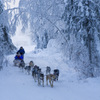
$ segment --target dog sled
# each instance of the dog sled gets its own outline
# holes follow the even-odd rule
[[[14,61],[14,66],[18,66],[19,68],[21,61],[22,60],[14,60],[13,63]]]

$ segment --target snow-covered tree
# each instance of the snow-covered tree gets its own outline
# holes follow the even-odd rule
[[[86,75],[84,76],[94,76],[98,75],[97,72],[99,73],[100,71],[100,59],[97,44],[97,40],[100,33],[100,9],[100,1],[98,0],[66,0],[66,4],[65,11],[63,15],[63,18],[66,24],[66,29],[64,29],[64,34],[65,34],[68,41],[68,46],[67,44],[66,50],[71,51],[67,54],[69,54],[69,58],[74,62],[76,63],[76,66],[80,67],[81,71]],[[98,42],[100,43],[100,39]],[[76,59],[73,59],[74,58]],[[84,68],[81,68],[82,67]]]
[[[8,15],[6,11],[5,12],[3,4],[0,0],[0,55],[1,53],[0,58],[0,62],[2,62],[3,58],[4,55],[12,53],[15,48],[14,45],[13,45],[9,35],[9,28]],[[1,67],[1,63],[0,65]]]
[[[22,30],[25,31],[25,29],[29,26],[31,30],[33,39],[34,42],[34,39],[37,45],[37,48],[46,48],[49,40],[55,38],[57,34],[57,28],[56,28],[53,26],[59,23],[60,20],[61,22],[61,17],[63,13],[64,9],[64,4],[63,0],[41,0],[43,1],[39,0],[20,0],[19,5],[19,10],[18,12],[14,17],[12,21],[12,29],[14,29],[16,23],[17,25],[16,19],[20,19],[22,23],[22,28],[23,26]]]

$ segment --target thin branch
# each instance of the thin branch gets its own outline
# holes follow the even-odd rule
[[[56,29],[57,27],[57,29],[61,34],[64,38],[67,43],[67,39],[63,36],[63,34],[59,28],[49,19],[45,17],[45,19],[49,21]]]
[[[16,7],[15,8],[11,8],[3,11],[10,11],[15,10],[19,10],[21,8]]]

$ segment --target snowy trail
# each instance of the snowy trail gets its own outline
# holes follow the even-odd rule
[[[52,89],[49,85],[47,89],[47,86],[44,87],[40,86],[37,85],[37,82],[35,83],[31,75],[27,75],[26,73],[21,71],[18,67],[14,67],[12,61],[13,56],[9,57],[11,58],[7,57],[9,58],[9,62],[10,62],[8,66],[9,67],[4,68],[4,70],[0,73],[2,77],[0,77],[0,86],[4,86],[5,87],[0,87],[0,91],[1,89],[2,91],[0,94],[0,98],[2,98],[2,100],[6,100],[6,98],[8,98],[7,100],[33,100],[35,97],[35,100],[43,100],[47,98],[47,100],[51,100],[53,99],[55,100],[56,98],[56,96],[57,95],[58,95],[57,99],[58,98],[61,100],[60,93],[61,95],[61,93],[60,89],[58,93],[56,93],[56,92],[57,87],[54,88],[56,89]],[[64,95],[65,97],[65,92]],[[57,94],[55,95],[55,94],[55,93]]]
[[[22,70],[17,67],[14,67],[12,62],[14,57],[14,55],[11,55],[7,58],[9,61],[8,67],[4,67],[4,68],[0,73],[0,100],[100,100],[100,85],[99,87],[100,78],[87,80],[83,81],[75,81],[76,79],[76,77],[72,77],[75,75],[74,70],[73,72],[70,68],[62,67],[67,65],[63,64],[59,65],[59,61],[63,62],[62,61],[60,55],[58,54],[57,53],[56,58],[54,57],[55,55],[49,56],[48,57],[48,54],[45,54],[45,57],[43,53],[41,54],[43,55],[39,54],[34,55],[31,53],[25,55],[25,60],[27,64],[30,60],[33,60],[35,63],[36,64],[40,66],[43,70],[44,71],[46,66],[52,64],[52,69],[56,68],[60,66],[60,74],[59,81],[54,83],[54,87],[52,89],[50,86],[46,86],[46,82],[45,85],[45,87],[39,86],[38,87],[37,82],[34,82],[34,80],[31,75],[27,75],[26,73],[21,71]]]

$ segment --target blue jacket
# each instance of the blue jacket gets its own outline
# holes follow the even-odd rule
[[[17,56],[16,54],[15,59],[16,60],[23,60],[23,56],[21,55],[22,56]]]
[[[19,49],[18,51],[21,55],[25,54],[25,53],[24,49]]]

